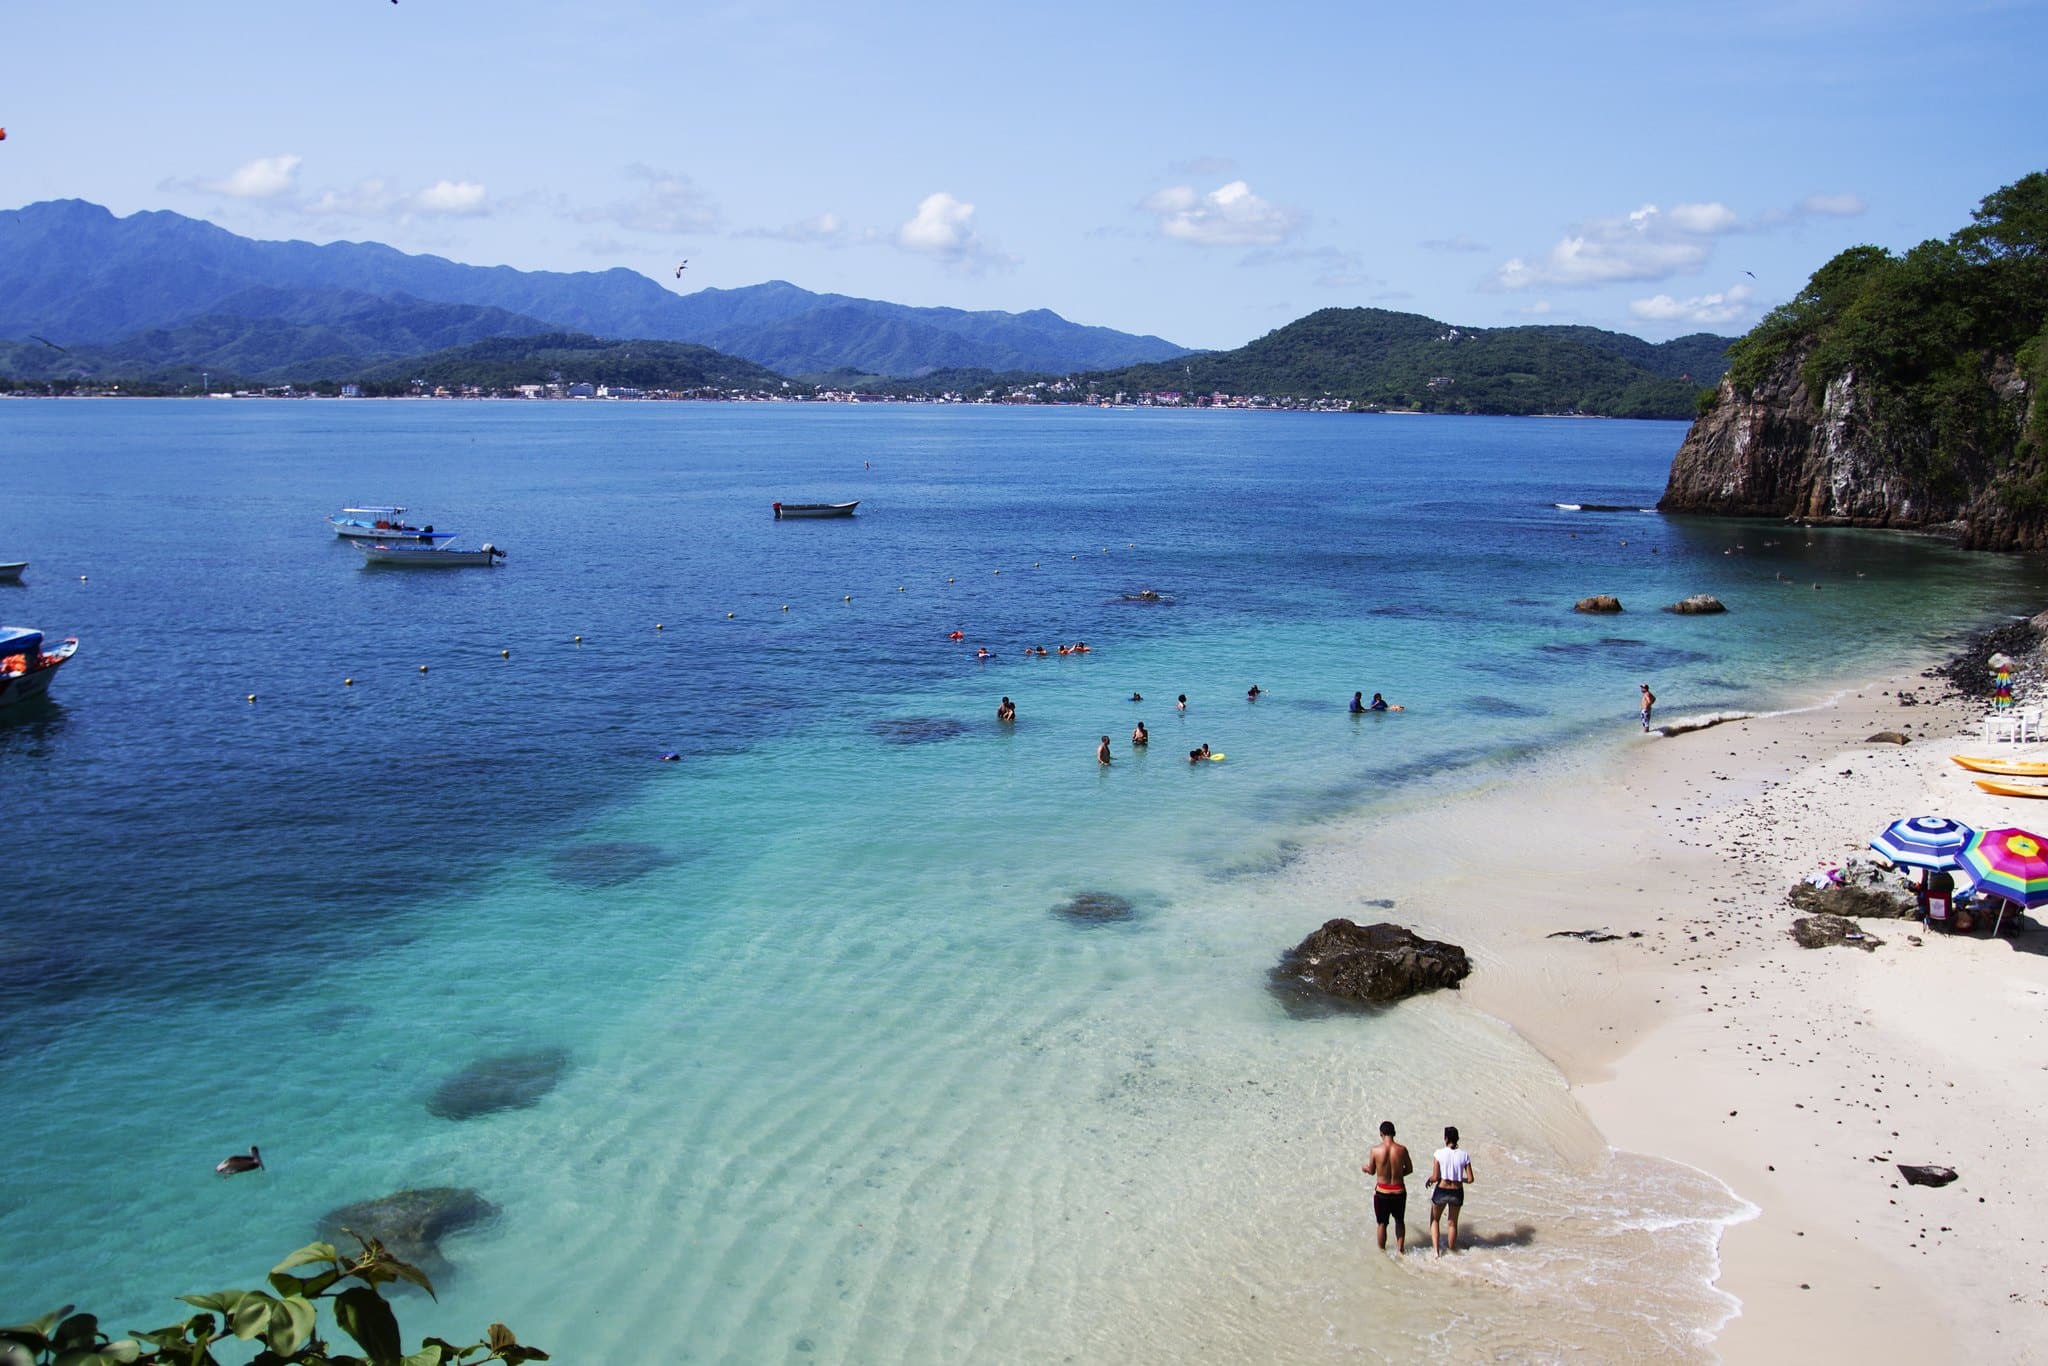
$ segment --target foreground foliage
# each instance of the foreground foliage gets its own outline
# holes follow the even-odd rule
[[[504,1324],[492,1324],[483,1341],[461,1346],[431,1336],[413,1353],[405,1352],[396,1315],[378,1287],[403,1281],[434,1294],[429,1278],[417,1268],[394,1257],[376,1239],[360,1239],[361,1252],[343,1255],[330,1243],[314,1242],[291,1254],[268,1274],[269,1291],[235,1290],[178,1297],[201,1311],[181,1322],[114,1341],[101,1331],[97,1317],[65,1307],[28,1323],[0,1329],[0,1366],[222,1366],[213,1348],[232,1340],[262,1344],[250,1366],[453,1366],[458,1363],[547,1361],[547,1352],[520,1344]],[[328,1300],[333,1321],[359,1350],[334,1352],[319,1331],[318,1303]],[[313,1267],[323,1268],[306,1275],[294,1274]]]

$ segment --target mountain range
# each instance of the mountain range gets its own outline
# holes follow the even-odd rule
[[[603,338],[688,342],[713,348],[789,376],[845,371],[907,377],[944,367],[1063,372],[1170,359],[1187,351],[1163,339],[1072,323],[1045,309],[1021,313],[914,307],[805,290],[783,281],[680,295],[626,268],[570,273],[473,266],[371,243],[259,241],[168,211],[119,216],[85,201],[64,199],[0,213],[0,340],[0,366],[15,374],[164,375],[208,368],[256,380],[336,378],[373,363],[498,337],[576,332]]]
[[[176,390],[213,379],[263,384],[363,381],[379,393],[405,389],[412,379],[489,388],[561,377],[648,388],[808,392],[807,380],[886,393],[1012,397],[1017,378],[1086,377],[1055,392],[1070,398],[1137,393],[1231,394],[1447,412],[1691,417],[1700,390],[1720,380],[1730,339],[1701,333],[1662,343],[1582,326],[1468,327],[1376,308],[1322,309],[1232,351],[1195,353],[1158,338],[1074,324],[1045,309],[1019,313],[920,308],[805,290],[784,281],[680,295],[629,269],[568,273],[472,266],[376,244],[258,241],[167,211],[117,217],[98,205],[67,199],[0,213],[0,374],[28,380],[126,381]]]

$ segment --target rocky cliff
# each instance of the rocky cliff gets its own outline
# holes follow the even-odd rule
[[[2010,550],[2048,549],[2048,507],[2039,442],[2030,428],[2029,382],[2009,357],[1991,357],[1981,365],[1982,387],[1965,406],[1974,410],[1961,438],[1935,415],[1910,410],[1891,384],[1862,380],[1854,369],[1844,370],[1816,395],[1802,373],[1809,352],[1797,347],[1776,358],[1747,393],[1730,377],[1722,379],[1712,406],[1696,419],[1676,455],[1659,509],[1666,512],[1775,517],[1821,524],[1934,530],[1955,536],[1968,548]]]

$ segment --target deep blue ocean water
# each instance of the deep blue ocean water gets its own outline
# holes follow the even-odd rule
[[[1273,1340],[1257,1307],[1218,1308],[1217,1277],[1260,1280],[1276,1312],[1326,1246],[1260,1230],[1275,1207],[1311,1211],[1317,1135],[1349,1142],[1353,1097],[1318,1080],[1378,1058],[1378,1086],[1427,1091],[1427,1071],[1380,1058],[1397,1040],[1489,1079],[1502,1159],[1543,1168],[1557,1129],[1554,1074],[1510,1036],[1444,1002],[1336,1023],[1292,1020],[1262,986],[1273,953],[1324,918],[1247,909],[1316,831],[1557,746],[1634,742],[1636,683],[1652,682],[1663,714],[1782,705],[2039,599],[2041,567],[1900,536],[1557,510],[1554,502],[1653,504],[1683,427],[1666,423],[922,407],[115,401],[0,403],[0,559],[31,559],[25,588],[0,587],[0,621],[82,639],[49,704],[0,718],[9,896],[0,900],[0,1040],[9,1117],[0,1134],[0,1318],[80,1300],[139,1328],[173,1316],[170,1294],[254,1283],[331,1208],[409,1186],[475,1186],[504,1212],[453,1241],[443,1301],[406,1322],[457,1336],[499,1316],[545,1346],[591,1332],[582,1360],[1090,1358],[1184,1335],[1195,1355]],[[321,515],[387,501],[510,553],[499,570],[366,569]],[[444,1079],[482,1056],[564,1048],[562,1084],[529,1107],[453,1122],[423,1103]],[[1628,1326],[1573,1310],[1575,1264],[1559,1263],[1520,1317],[1595,1344]],[[1525,1329],[1441,1304],[1468,1336],[1417,1319],[1411,1341],[1513,1353]],[[1131,922],[1081,927],[1050,908],[1089,889],[1131,898]],[[852,521],[774,522],[770,502],[855,499]],[[1643,1172],[1643,1198],[1696,1212],[1719,1197]],[[272,1170],[221,1184],[212,1162],[255,1141]],[[1692,591],[1723,597],[1727,616],[1682,618],[1653,610]],[[1399,715],[1347,716],[1355,688],[1405,705]],[[1595,591],[1623,598],[1618,618],[1569,611]],[[1672,1334],[1711,1304],[1662,1305]],[[1612,1263],[1641,1260],[1611,1223]],[[1086,657],[1024,656],[1085,639]],[[1205,741],[1227,762],[1184,762]]]

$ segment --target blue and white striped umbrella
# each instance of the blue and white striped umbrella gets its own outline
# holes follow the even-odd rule
[[[1947,818],[1935,816],[1919,816],[1895,821],[1869,843],[1871,847],[1895,864],[1934,870],[1950,870],[1961,866],[1960,854],[1975,832],[1971,827]]]

